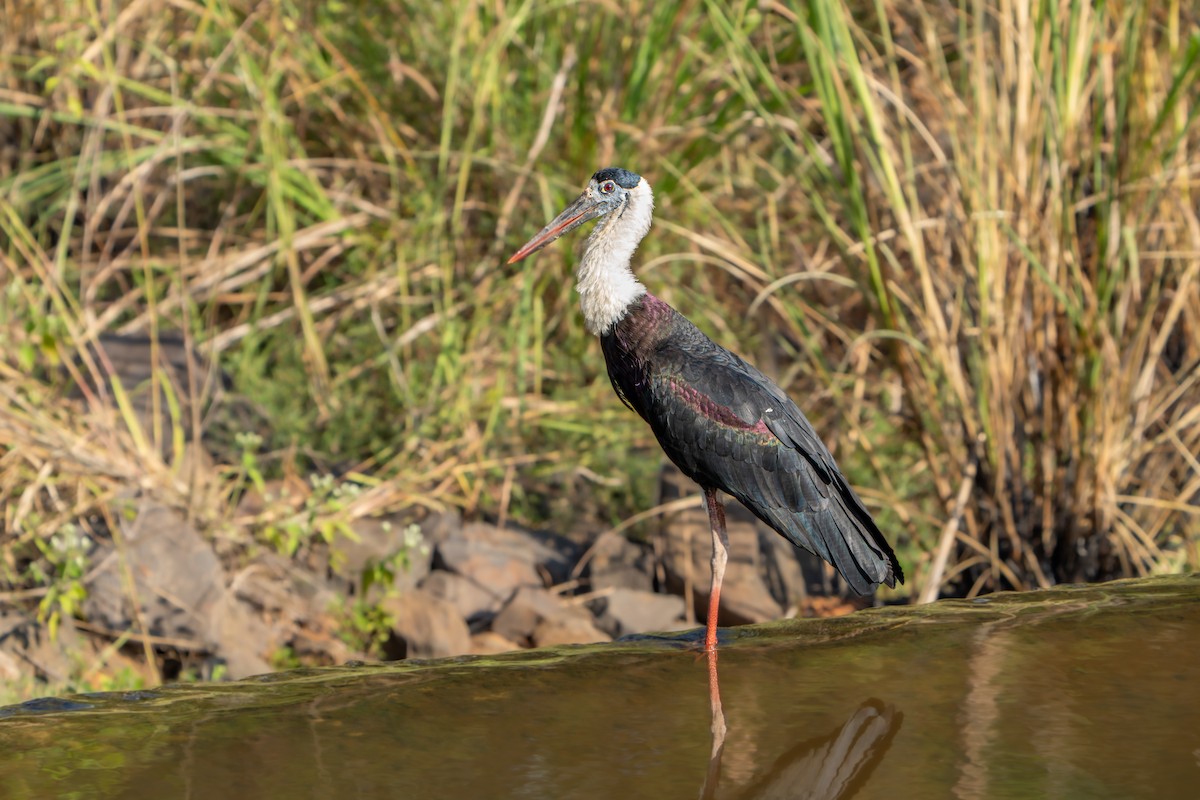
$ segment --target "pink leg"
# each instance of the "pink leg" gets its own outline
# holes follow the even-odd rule
[[[712,579],[704,650],[708,652],[715,652],[717,645],[717,624],[720,592],[728,556],[728,542],[724,509],[714,489],[705,488],[704,492],[713,542],[712,565]]]

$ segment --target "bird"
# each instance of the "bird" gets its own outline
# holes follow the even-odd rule
[[[599,220],[586,242],[575,273],[585,327],[599,338],[611,383],[619,399],[648,423],[666,456],[702,489],[712,537],[712,574],[703,650],[715,654],[720,592],[729,555],[723,494],[733,497],[784,538],[831,564],[856,594],[868,594],[881,584],[891,587],[905,579],[895,553],[801,410],[776,383],[739,356],[716,343],[673,307],[649,292],[632,271],[632,257],[652,225],[654,198],[650,184],[638,174],[617,166],[596,170],[579,196],[507,261],[512,266],[591,220]]]

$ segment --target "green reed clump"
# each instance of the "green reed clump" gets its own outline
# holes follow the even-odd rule
[[[876,4],[873,15],[852,16],[845,8],[816,3],[791,16],[821,108],[807,145],[829,155],[808,173],[823,202],[813,208],[849,268],[870,292],[873,320],[898,338],[883,352],[910,402],[910,432],[924,448],[922,461],[944,509],[953,509],[922,594],[932,598],[945,580],[971,592],[1175,569],[1194,556],[1199,478],[1193,453],[1200,451],[1197,382],[1200,357],[1200,230],[1195,199],[1197,106],[1184,90],[1200,77],[1200,32],[1179,3],[1153,12],[1148,4],[964,4],[949,14],[933,6]]]

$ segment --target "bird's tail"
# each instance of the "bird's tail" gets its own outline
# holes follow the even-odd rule
[[[861,595],[869,594],[881,583],[893,588],[897,582],[904,584],[904,574],[894,552],[875,523],[847,485],[844,490],[851,493],[849,501],[841,491],[833,493],[834,502],[825,508],[796,511],[784,508],[768,508],[752,502],[742,501],[764,522],[786,535],[790,541],[829,562],[842,575],[852,590]]]

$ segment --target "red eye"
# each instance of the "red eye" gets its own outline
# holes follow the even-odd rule
[[[606,181],[600,186],[602,193],[606,194],[610,194],[615,191],[615,186],[614,182],[610,181]]]

